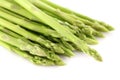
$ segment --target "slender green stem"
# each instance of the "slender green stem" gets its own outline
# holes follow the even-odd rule
[[[18,25],[16,25],[10,22],[5,20],[5,19],[0,18],[0,25],[13,31],[25,37],[26,38],[39,43],[40,44],[50,49],[52,49],[56,52],[60,53],[64,53],[65,52],[61,49],[63,48],[61,48],[57,45],[53,43],[50,41],[42,39],[41,37],[30,32],[22,28]]]
[[[18,39],[11,36],[1,31],[0,32],[0,40],[10,44],[17,47],[22,50],[27,51],[34,55],[42,56],[46,56],[46,53],[40,48],[36,46],[34,46],[28,43],[23,41],[22,39],[18,38]]]
[[[0,40],[0,45],[15,53],[25,58],[35,64],[40,65],[50,66],[51,64],[51,66],[56,64],[52,61],[46,58],[44,58],[37,56],[32,55],[27,52],[22,51],[19,49],[15,47]]]
[[[105,27],[106,28],[111,31],[112,30],[113,30],[115,29],[111,26],[103,22],[99,21],[96,20],[84,15],[73,11],[69,9],[65,8],[53,3],[48,0],[39,0],[55,8],[59,9],[64,12],[72,14],[74,14],[79,17],[85,20],[87,20],[91,22],[97,22],[97,24],[98,24]]]
[[[84,20],[86,25],[83,26],[85,27],[81,28],[80,28],[76,26],[72,25],[68,23],[66,24],[69,25],[70,28],[75,32],[75,31],[78,32],[79,30],[83,32],[83,33],[88,35],[88,33],[90,37],[91,36],[93,35],[97,37],[104,37],[102,33],[100,32],[99,31],[102,31],[107,32],[108,30],[100,25],[96,23],[94,23],[94,24],[87,20],[82,19],[84,23]],[[64,24],[65,24],[66,21],[62,19],[60,18],[62,17],[59,17],[45,10],[43,10],[45,13],[55,18],[59,23]],[[87,25],[91,25],[89,27]],[[98,26],[100,27],[96,27],[96,25]],[[78,19],[80,19],[79,17]],[[91,26],[92,26],[92,27],[91,28]],[[96,30],[95,31],[95,29],[96,29]],[[97,30],[98,30],[98,31],[97,31]]]
[[[44,50],[45,56],[43,57],[47,57],[47,58],[52,60],[55,61],[56,61],[56,63],[60,65],[64,64],[60,58],[60,57],[57,56],[54,52],[42,47],[38,44],[32,42],[18,34],[11,31],[1,26],[0,27],[0,31],[4,32],[4,33],[8,34],[13,37],[19,39],[21,39],[21,41],[25,42],[25,43],[30,45],[34,47],[35,45],[36,51],[39,50],[39,47],[43,52]],[[73,56],[71,54],[67,53],[64,55],[68,54],[69,56]],[[26,46],[24,45],[23,45],[24,47]],[[36,54],[38,52],[34,53]],[[20,46],[15,46],[18,47]],[[34,49],[29,49],[32,50]],[[17,44],[18,44],[18,43],[17,42]],[[13,45],[14,45],[14,44],[13,43]],[[21,43],[21,45],[22,45],[22,44]],[[63,50],[64,50],[64,49],[63,48]],[[35,51],[34,50],[34,52],[35,52]]]
[[[60,38],[59,34],[57,34],[57,32],[51,29],[48,28],[41,24],[36,23],[31,21],[30,21],[24,18],[21,18],[22,17],[13,13],[9,12],[11,15],[8,14],[8,12],[5,10],[6,9],[0,8],[0,13],[1,15],[0,16],[2,17],[9,20],[10,21],[14,22],[14,23],[18,24],[26,28],[27,28],[34,31],[36,31],[44,34],[43,34],[48,36],[49,35],[53,36],[54,37]],[[14,16],[17,16],[17,17],[14,17]],[[17,17],[20,17],[20,18],[17,18]],[[56,50],[58,50],[57,48]],[[57,51],[58,53],[59,51]],[[70,51],[69,51],[70,52]],[[72,53],[72,52],[71,52]],[[61,53],[60,53],[61,54]],[[72,54],[71,55],[72,55]]]
[[[0,8],[0,17],[2,17],[10,21],[12,21],[12,22],[22,26],[28,29],[38,32],[44,34],[42,35],[50,36],[50,35],[54,37],[60,37],[60,35],[55,31],[51,29],[50,29],[43,25],[29,20],[20,16],[13,13],[9,11],[9,14],[8,11],[4,10],[6,9]],[[11,14],[11,15],[10,16],[10,14]],[[18,17],[15,17],[16,16]]]
[[[92,54],[94,54],[93,50],[94,52],[94,50],[89,48],[86,43],[82,40],[81,40],[74,35],[68,30],[63,26],[61,25],[51,17],[50,16],[46,14],[42,11],[36,7],[31,3],[27,0],[24,0],[24,2],[21,0],[14,0],[14,1],[23,7],[32,14],[39,19],[39,21],[44,23],[48,25],[52,28],[56,30],[60,35],[61,33],[61,36],[65,37],[75,44],[79,49],[86,53],[90,55],[92,51]],[[94,57],[96,56],[92,56],[96,59],[101,61],[100,57],[99,60],[97,55],[96,57]],[[95,54],[97,54],[96,51]]]
[[[23,8],[18,5],[14,3],[14,4],[6,0],[1,0],[0,2],[0,6],[14,12],[28,18],[31,20],[32,19],[33,20],[37,18],[35,17],[30,13]]]

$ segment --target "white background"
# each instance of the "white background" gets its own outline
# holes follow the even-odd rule
[[[64,60],[66,63],[66,65],[65,66],[51,67],[47,67],[37,66],[32,64],[26,60],[17,55],[16,55],[13,53],[11,53],[5,49],[1,47],[0,48],[0,80],[120,80],[120,4],[119,0],[50,0],[57,3],[61,5],[69,8],[73,10],[84,14],[96,19],[101,20],[110,24],[115,27],[115,31],[105,34],[106,38],[102,39],[97,39],[99,40],[99,44],[94,46],[93,47],[100,53],[103,58],[103,62],[98,62],[96,61],[92,58],[86,55],[83,55],[76,53],[76,56],[69,58],[64,59]]]

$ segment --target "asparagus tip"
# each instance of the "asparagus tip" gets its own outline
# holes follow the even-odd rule
[[[35,56],[32,60],[33,63],[37,65],[50,66],[51,66],[55,65],[53,61],[45,58],[40,58],[39,56]]]
[[[86,40],[87,44],[94,45],[98,44],[98,41],[94,39],[86,38]]]
[[[96,21],[93,25],[94,28],[98,31],[105,32],[109,32],[109,31],[106,27],[102,25],[97,22]]]
[[[98,23],[102,25],[110,31],[114,30],[114,28],[108,24],[104,23],[105,22],[101,22],[97,21],[100,22]]]
[[[96,31],[93,35],[97,37],[104,38],[105,36],[100,32]]]
[[[60,61],[54,61],[55,64],[59,66],[64,66],[65,64],[62,60]]]
[[[90,55],[94,57],[93,58],[97,60],[98,61],[102,62],[103,61],[101,56],[100,56],[96,50],[92,49],[90,49]]]

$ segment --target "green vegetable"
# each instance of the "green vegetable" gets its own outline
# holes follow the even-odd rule
[[[22,50],[29,51],[33,50],[35,51],[32,51],[32,54],[30,51],[31,54],[40,56],[47,57],[47,58],[52,60],[57,62],[55,63],[58,65],[63,65],[64,64],[60,58],[56,55],[55,56],[54,52],[46,50],[48,49],[42,48],[41,47],[41,46],[35,43],[33,43],[25,38],[7,29],[1,26],[0,27],[0,31],[2,32],[1,37],[3,33],[5,35],[6,35],[8,36],[7,37],[11,39],[10,41],[6,41],[5,39],[1,39],[0,37],[0,40],[5,41],[5,42],[17,47],[18,48]],[[17,41],[19,40],[19,38],[22,42],[23,43],[18,45],[14,42],[12,41],[16,41],[15,40]],[[37,51],[41,52],[39,51],[42,50],[40,51],[45,53],[43,54],[44,53],[39,53],[39,55]],[[29,49],[30,45],[29,47],[30,44],[32,47],[32,49]],[[19,43],[21,42],[17,42],[18,43]],[[25,45],[26,44],[27,44],[29,45]],[[36,50],[33,49],[35,48]],[[69,56],[71,55],[70,53]],[[9,34],[9,37],[8,35]],[[43,55],[40,55],[41,54]]]
[[[50,36],[56,37],[60,37],[60,35],[55,31],[51,29],[50,29],[45,26],[41,24],[39,24],[35,22],[33,22],[27,19],[15,14],[16,13],[13,13],[9,11],[9,12],[6,10],[2,8],[0,8],[0,17],[2,17],[10,21],[12,21],[12,22],[22,26],[26,28],[40,33],[47,36],[52,35]],[[10,14],[11,14],[11,15],[10,16]],[[16,16],[18,17],[15,17]]]
[[[66,21],[81,28],[83,27],[80,25],[83,25],[83,23],[89,25],[93,28],[104,32],[108,31],[106,28],[96,23],[94,23],[94,24],[86,20],[80,18],[73,14],[70,14],[63,12],[57,8],[55,10],[55,8],[48,5],[39,0],[30,0],[31,2],[40,8],[41,8],[54,14],[60,17]],[[96,28],[96,26],[97,26],[97,27]]]
[[[25,14],[21,14],[22,12],[23,10],[24,12],[24,8],[23,8],[19,6],[20,7],[16,10],[20,10],[16,12],[17,11],[9,6],[9,7],[4,6],[6,5],[1,5],[1,6],[10,10],[21,15],[26,17],[32,20],[39,21],[38,19],[34,17],[35,18],[29,18],[28,14],[32,16],[30,13]],[[98,34],[94,36],[102,37],[103,35],[100,33],[94,31],[93,34],[93,35],[96,34]],[[18,5],[12,1],[11,2],[13,3],[6,2],[10,4],[8,5],[12,5],[13,7],[13,4],[16,8]],[[87,36],[89,34],[90,37],[91,35],[91,31],[92,32],[91,30],[90,32],[88,27],[87,32],[89,31],[90,33],[87,33]],[[84,29],[81,30],[86,34],[86,26]],[[4,2],[3,2],[1,3],[6,3]],[[7,0],[7,1],[8,1],[9,0]],[[22,10],[22,11],[21,12],[21,10]],[[47,11],[47,13],[48,13],[48,12]]]
[[[21,6],[18,6],[17,4],[16,5],[11,3],[11,2],[8,2],[8,0],[2,0],[0,1],[0,6],[16,13],[19,13],[20,15],[22,15],[26,17],[27,16],[29,19],[34,19],[35,17],[23,8]],[[13,2],[13,1],[12,2]]]
[[[110,30],[110,31],[115,29],[111,26],[103,22],[96,20],[93,19],[89,17],[84,15],[70,10],[66,8],[60,6],[51,2],[47,0],[38,0],[41,1],[53,7],[61,10],[65,12],[66,13],[75,14],[73,15],[79,16],[77,17],[84,19],[82,20],[87,20],[87,22],[91,22],[95,23],[102,26],[99,27],[103,26],[109,30]]]
[[[85,42],[79,39],[68,30],[63,26],[61,25],[53,19],[53,18],[46,14],[36,7],[31,3],[27,0],[24,0],[24,2],[20,0],[14,0],[14,1],[23,7],[36,17],[40,20],[39,21],[44,23],[48,25],[52,28],[56,30],[60,35],[67,38],[68,39],[78,47],[78,49],[79,49],[84,52],[92,56],[97,60],[101,61],[102,59],[101,58],[95,50],[89,48]]]
[[[55,49],[55,51],[59,53],[63,53],[64,52],[59,46],[55,44],[50,41],[45,40],[41,38],[41,37],[34,34],[22,28],[18,25],[16,25],[1,18],[0,19],[0,25],[9,29],[25,37],[26,38],[39,43],[44,46],[51,49],[51,48],[54,49]]]
[[[1,31],[0,32],[0,40],[10,44],[19,48],[22,50],[30,52],[32,54],[40,56],[46,56],[45,52],[41,49],[39,47],[30,45],[29,43],[25,42],[21,39],[18,39],[11,36]]]
[[[54,37],[58,37],[59,39],[60,36],[57,32],[53,30],[48,28],[45,26],[41,24],[36,23],[26,19],[27,18],[20,17],[22,16],[16,15],[16,14],[9,11],[9,12],[6,10],[2,8],[0,8],[0,16],[8,20],[13,22],[26,28],[37,32],[41,33],[46,36],[50,36],[49,35]],[[97,41],[89,39],[85,39],[87,38],[83,39],[84,40],[89,44],[96,44],[97,42]],[[18,17],[15,17],[16,16]]]
[[[102,57],[99,55],[97,51],[91,48],[90,48],[88,44],[98,44],[97,37],[103,38],[104,36],[103,32],[108,32],[115,29],[113,27],[101,21],[96,20],[91,18],[75,12],[60,6],[51,2],[47,0],[1,0],[0,3],[0,45],[10,50],[23,57],[36,64],[41,65],[58,65],[60,66],[65,64],[62,60],[60,56],[64,56],[71,57],[75,55],[72,51],[79,51],[87,54],[91,56],[95,59],[99,61],[102,61]]]
[[[19,55],[27,59],[33,63],[39,65],[44,65],[47,66],[54,65],[56,64],[52,61],[46,58],[41,57],[29,54],[28,52],[21,51],[21,50],[15,47],[0,40],[0,45],[1,45],[6,48],[13,52],[14,52]]]

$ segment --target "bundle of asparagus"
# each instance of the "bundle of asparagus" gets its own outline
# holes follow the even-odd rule
[[[70,10],[57,5],[47,0],[1,0],[0,3],[0,45],[5,47],[10,50],[26,58],[36,64],[43,65],[63,65],[65,64],[59,56],[64,55],[70,57],[74,55],[73,51],[76,50],[83,52],[91,56],[97,60],[102,62],[102,59],[100,55],[99,55],[97,51],[89,47],[87,44],[97,44],[98,42],[95,37],[100,37],[100,38],[104,37],[103,33],[101,32],[108,32],[114,30],[111,26],[103,22],[99,21],[93,19],[83,15]]]

